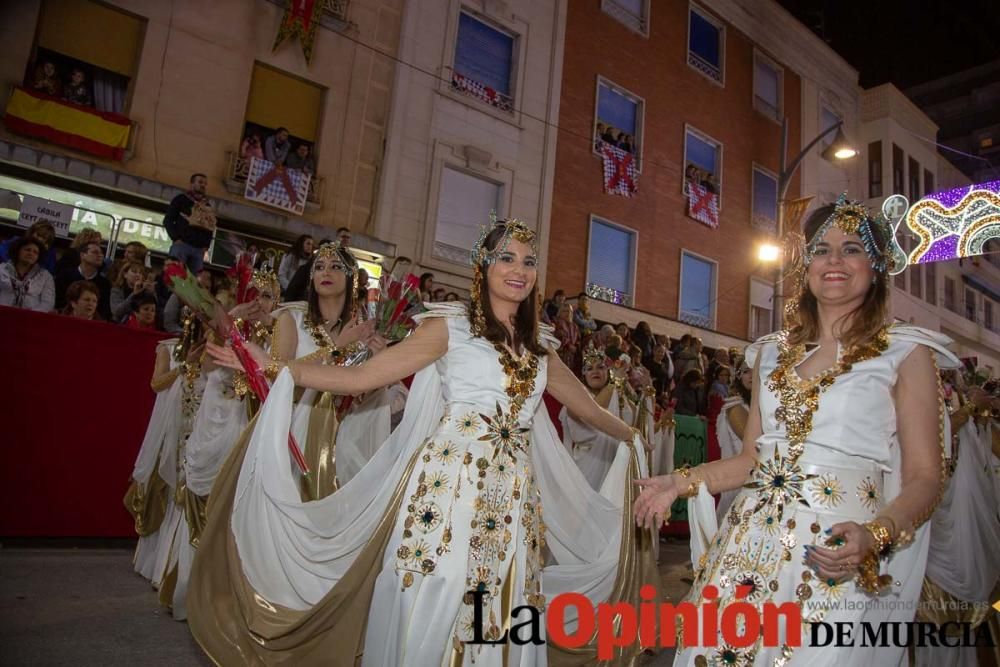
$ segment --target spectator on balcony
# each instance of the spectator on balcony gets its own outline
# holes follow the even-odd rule
[[[64,87],[62,96],[65,101],[75,104],[86,106],[93,106],[89,86],[86,82],[86,76],[83,70],[79,68],[73,68],[71,75],[70,83]]]
[[[103,241],[101,233],[95,229],[88,227],[79,231],[73,239],[69,247],[63,253],[56,264],[53,275],[57,277],[62,273],[66,271],[74,268],[80,264],[80,257],[81,249],[86,245],[93,243],[101,244]]]
[[[62,86],[55,64],[49,61],[45,61],[36,67],[34,80],[32,86],[33,89],[39,92],[56,97],[60,95]]]
[[[579,329],[573,320],[573,309],[570,304],[563,301],[560,306],[554,321],[554,334],[560,342],[558,354],[567,367],[575,371],[579,370],[577,360],[580,347],[580,333]]]
[[[46,247],[34,237],[27,236],[16,239],[9,247],[11,259],[0,265],[0,305],[8,306],[42,312],[50,312],[55,304],[55,288],[52,276],[40,263],[40,259]]]
[[[173,243],[170,248],[169,255],[185,264],[192,273],[198,273],[203,265],[205,252],[211,244],[215,229],[215,214],[206,195],[207,183],[207,175],[196,173],[190,177],[188,191],[174,197],[169,206],[163,222],[166,231]]]
[[[598,328],[596,322],[589,312],[589,298],[586,293],[582,292],[578,295],[576,307],[574,310],[574,321],[580,329],[582,336],[585,340],[596,332]]]
[[[555,322],[562,307],[565,302],[565,294],[563,290],[559,289],[553,293],[552,299],[546,300],[543,305],[544,313],[548,322],[553,323]]]
[[[433,301],[434,283],[434,273],[426,272],[420,275],[419,284],[420,296],[422,301],[427,302]]]
[[[54,226],[46,221],[32,223],[23,237],[15,237],[0,243],[0,263],[8,261],[11,257],[9,249],[19,238],[32,238],[41,243],[43,249],[38,264],[52,274],[56,269],[57,259],[54,244],[56,236]]]
[[[287,156],[285,166],[290,169],[300,170],[307,174],[312,175],[315,171],[315,162],[311,152],[310,145],[304,142],[300,142],[296,147],[295,151]]]
[[[267,138],[264,147],[264,152],[266,159],[278,166],[284,165],[289,153],[291,145],[289,138],[289,133],[287,129],[283,127],[279,127],[274,134]]]
[[[698,185],[701,181],[701,175],[699,170],[694,164],[688,164],[685,170],[685,185],[684,192],[688,192],[687,185]]]
[[[56,293],[56,308],[63,308],[67,303],[69,298],[67,293],[69,286],[78,281],[90,281],[98,291],[99,301],[97,308],[100,318],[106,320],[111,319],[111,313],[110,296],[111,286],[108,280],[100,274],[104,258],[99,243],[91,242],[81,247],[79,252],[80,264],[76,267],[64,270],[55,277]]]
[[[663,394],[669,391],[674,373],[674,367],[667,346],[658,344],[654,347],[652,356],[646,366],[649,369],[654,388],[658,395]]]
[[[606,130],[605,124],[601,122],[597,122],[595,132],[595,139],[594,144],[596,149],[600,150],[603,140],[603,136]]]
[[[636,328],[632,334],[631,339],[632,344],[639,347],[641,352],[641,359],[643,363],[651,359],[655,343],[653,334],[649,323],[645,321],[641,321],[637,323]]]
[[[129,262],[122,268],[111,290],[110,298],[111,302],[112,321],[119,323],[124,321],[135,308],[141,298],[147,294],[154,294],[154,281],[150,271],[143,264],[136,262]]]
[[[633,137],[629,134],[619,134],[619,147],[623,150],[629,153],[633,153],[635,150],[635,146]]]
[[[314,238],[307,234],[298,237],[289,250],[282,258],[277,272],[279,283],[284,294],[287,289],[289,284],[298,269],[307,263],[312,256],[314,245]]]
[[[363,317],[368,318],[368,286],[370,279],[368,272],[364,268],[359,268],[357,273],[358,283],[357,292],[355,300],[357,305],[358,310],[364,313]]]
[[[350,247],[351,245],[352,238],[350,230],[348,227],[340,227],[337,231],[337,239],[341,246],[341,247],[346,249]]]
[[[78,280],[69,285],[66,291],[66,304],[62,309],[62,313],[79,319],[94,320],[101,319],[98,311],[100,298],[99,288],[93,282],[86,280]]]
[[[139,298],[135,301],[133,309],[124,324],[129,328],[138,330],[157,331],[156,321],[157,315],[157,302],[155,296],[151,293],[147,292],[143,292]]]
[[[601,136],[601,140],[606,143],[612,146],[616,146],[617,144],[615,129],[612,125],[608,125]]]
[[[248,161],[252,158],[262,159],[265,157],[262,145],[262,141],[259,134],[248,134],[241,144],[240,153],[241,158]]]
[[[704,187],[707,192],[717,194],[719,189],[718,187],[718,183],[714,175],[715,174],[707,173],[703,177],[701,183],[702,187]]]
[[[432,301],[436,303],[443,302],[446,290],[442,287],[438,287],[434,289]]]
[[[117,284],[120,273],[124,266],[131,263],[138,263],[144,267],[148,266],[149,251],[145,245],[137,241],[133,241],[126,244],[124,249],[123,256],[114,260],[107,274],[108,279],[113,286]]]
[[[446,292],[444,299],[445,302],[457,302],[461,300],[459,295],[455,292]]]
[[[706,412],[706,400],[704,388],[705,383],[702,372],[696,368],[692,368],[683,375],[676,392],[677,403],[675,409],[676,414],[691,416],[704,416]]]

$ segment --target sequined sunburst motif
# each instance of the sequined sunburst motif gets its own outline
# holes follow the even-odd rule
[[[812,481],[810,488],[814,502],[824,507],[831,508],[838,506],[843,501],[844,495],[844,490],[838,478],[831,474],[824,474]]]
[[[480,430],[482,423],[477,414],[470,412],[458,418],[456,426],[463,435],[472,435],[476,433]]]
[[[777,535],[780,529],[780,520],[773,514],[769,512],[761,512],[753,516],[754,525],[760,530],[772,536]],[[736,514],[736,523],[739,523],[739,518]]]
[[[448,492],[449,488],[449,479],[448,475],[439,471],[433,473],[428,477],[426,482],[428,490],[434,496],[440,496]]]
[[[491,417],[484,414],[479,415],[487,425],[487,433],[479,438],[480,441],[490,442],[494,447],[493,459],[497,460],[501,456],[505,456],[509,459],[514,459],[517,451],[524,451],[527,443],[524,434],[530,430],[519,425],[516,412],[505,413],[498,401],[496,405],[496,414]]]
[[[428,573],[434,570],[434,561],[430,559],[431,551],[430,545],[426,542],[419,539],[405,541],[397,550],[396,554],[399,559],[413,566],[419,567],[424,573]]]
[[[425,533],[433,532],[440,524],[442,519],[442,514],[440,508],[434,503],[426,503],[416,508],[414,515],[416,527]]]
[[[799,465],[790,457],[782,456],[776,448],[773,457],[757,463],[750,481],[744,486],[757,491],[758,501],[754,513],[767,506],[769,513],[779,519],[783,518],[785,506],[795,503],[809,504],[804,494],[804,485],[816,476],[804,473]]]
[[[872,478],[866,477],[859,485],[857,491],[857,495],[861,502],[868,510],[873,512],[877,510],[881,502],[881,498],[878,487]]]
[[[446,442],[441,444],[439,448],[434,455],[437,460],[444,464],[449,465],[455,461],[459,455],[455,444],[450,442]]]
[[[715,650],[711,656],[709,664],[715,667],[733,666],[734,667],[743,667],[750,664],[752,660],[748,653],[727,644],[725,644]]]

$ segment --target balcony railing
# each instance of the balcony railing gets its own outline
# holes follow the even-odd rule
[[[508,112],[513,112],[513,98],[494,89],[478,82],[457,72],[453,72],[452,79],[452,88],[456,90],[486,103],[498,109]]]
[[[226,181],[227,189],[234,194],[244,194],[245,186],[249,173],[250,165],[250,159],[241,157],[236,151],[227,151],[227,162]],[[321,206],[325,182],[324,178],[313,174],[310,180],[308,194],[306,200],[307,206],[317,208]]]
[[[691,325],[706,329],[715,329],[715,324],[713,318],[706,316],[702,313],[690,311],[681,310],[678,319],[681,321]]]
[[[689,51],[688,56],[688,64],[695,68],[714,80],[720,83],[722,82],[722,75],[720,67],[714,65],[701,57],[693,51]]]
[[[589,297],[619,305],[630,307],[633,305],[633,298],[631,294],[592,283],[587,283],[585,291]]]
[[[641,14],[636,14],[626,7],[615,0],[602,0],[602,11],[613,17],[623,24],[631,29],[644,35],[648,34],[648,29],[646,17]]]
[[[43,93],[18,86],[12,86],[4,115],[4,124],[11,132],[111,160],[123,161],[130,156],[136,140],[137,124],[122,114],[100,111],[92,107],[72,103]]]

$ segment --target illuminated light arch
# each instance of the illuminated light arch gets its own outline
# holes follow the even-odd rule
[[[983,254],[985,242],[993,238],[1000,238],[1000,180],[953,189],[928,195],[911,206],[904,217],[905,224],[919,237],[920,242],[907,259],[907,264],[921,264]]]

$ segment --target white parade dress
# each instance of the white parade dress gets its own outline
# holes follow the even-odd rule
[[[401,424],[361,471],[335,493],[318,501],[301,502],[297,482],[290,474],[285,435],[293,419],[291,376],[280,374],[258,418],[237,470],[224,471],[215,492],[228,485],[227,500],[212,506],[198,555],[188,604],[192,632],[217,663],[353,665],[359,655],[366,667],[465,665],[546,665],[546,646],[462,646],[472,635],[473,602],[467,591],[485,591],[484,616],[487,636],[510,625],[504,613],[519,605],[542,606],[543,598],[569,591],[580,592],[595,602],[620,599],[631,591],[638,600],[640,560],[636,555],[635,531],[631,513],[633,479],[644,471],[641,442],[620,445],[600,493],[594,492],[560,442],[541,400],[546,384],[547,358],[539,358],[533,385],[518,414],[509,414],[508,380],[493,344],[471,335],[464,306],[436,303],[425,317],[446,317],[449,340],[446,354],[416,374]],[[542,534],[554,560],[543,568]],[[331,653],[316,654],[325,640]]]
[[[338,485],[343,485],[355,475],[389,436],[391,429],[392,402],[393,394],[381,388],[355,400],[338,425],[332,427],[328,422],[323,427],[336,432],[323,434],[322,439],[333,447],[324,449],[325,458],[334,463]],[[307,306],[301,302],[292,302],[273,312],[275,318],[284,311],[292,316],[296,326],[297,340],[295,358],[298,359],[315,353],[320,349],[306,326]],[[301,447],[305,451],[310,435],[310,421],[315,406],[321,397],[315,390],[305,389],[297,402],[292,422],[292,431]]]
[[[564,406],[559,414],[562,429],[564,445],[580,469],[584,477],[594,490],[600,489],[618,453],[619,441],[614,438],[571,416]],[[632,425],[635,415],[634,406],[621,395],[621,389],[612,384],[607,410],[627,423]]]
[[[759,607],[765,603],[800,602],[803,610],[803,643],[799,648],[762,646],[761,640],[745,650],[724,646],[721,637],[717,648],[690,647],[678,650],[674,665],[725,664],[836,666],[884,666],[901,664],[906,660],[905,649],[861,647],[809,647],[809,622],[850,623],[912,620],[927,564],[928,525],[919,528],[912,543],[896,552],[882,569],[893,576],[892,590],[882,595],[883,605],[865,605],[870,598],[851,581],[840,583],[818,579],[804,562],[803,545],[824,546],[829,526],[848,520],[860,523],[873,519],[883,505],[895,498],[901,486],[901,465],[893,391],[901,363],[920,344],[933,349],[940,367],[957,367],[960,363],[945,347],[951,341],[940,334],[901,324],[888,328],[886,349],[856,363],[821,392],[800,456],[796,456],[783,423],[775,417],[782,405],[777,394],[769,387],[769,377],[778,365],[780,333],[767,336],[747,348],[747,362],[752,368],[759,356],[760,374],[756,381],[763,432],[757,442],[757,463],[745,488],[737,495],[722,526],[716,532],[714,500],[702,485],[698,496],[688,501],[696,579],[687,600],[699,604],[706,584],[718,587],[720,615],[733,598],[737,584],[752,587],[747,601]],[[790,370],[788,383],[810,386]],[[779,625],[781,643],[786,635],[783,620]],[[855,626],[853,637],[862,637],[862,629]],[[942,432],[948,433],[942,410]]]
[[[132,472],[132,479],[136,489],[133,502],[140,506],[156,500],[145,497],[151,493],[156,493],[155,487],[161,484],[157,469],[166,443],[176,443],[180,419],[181,381],[179,377],[166,389],[157,393],[145,435]],[[158,526],[156,530],[140,535],[133,560],[135,571],[148,580],[153,581],[158,548],[162,532]],[[179,340],[174,339],[160,341],[157,347],[157,354],[164,350],[169,354],[171,372],[180,365],[174,358],[173,352]],[[142,529],[139,525],[143,520],[137,518],[137,530]],[[141,507],[133,508],[141,512]]]
[[[1000,521],[997,517],[997,498],[991,462],[991,429],[988,423],[980,427],[971,418],[959,431],[957,452],[953,452],[954,467],[948,487],[930,521],[930,543],[927,561],[925,590],[922,597],[925,607],[919,615],[934,623],[957,622],[980,623],[994,614],[990,606],[994,600],[992,595],[1000,575]],[[925,646],[915,648],[916,664],[920,666],[951,667],[973,667],[978,664],[976,647],[944,646]],[[968,606],[979,605],[978,611],[959,609],[962,601]]]
[[[738,394],[727,398],[722,407],[716,421],[716,429],[722,460],[739,454],[742,449],[742,439],[735,432],[730,424],[728,416],[729,411],[740,404],[748,411],[749,407]],[[717,520],[721,522],[733,501],[740,491],[738,488],[721,493],[719,502],[716,509]]]
[[[233,371],[225,368],[216,368],[206,374],[204,392],[186,444],[183,450],[183,469],[187,491],[204,499],[209,496],[216,476],[232,447],[238,440],[248,422],[246,404],[235,395],[232,384]],[[191,567],[195,556],[196,542],[191,523],[198,511],[196,507],[186,506],[185,516],[178,528],[179,537],[176,541],[177,558],[177,574],[171,603],[172,618],[179,621],[186,620],[186,598]],[[184,504],[197,502],[188,493],[184,499]]]

